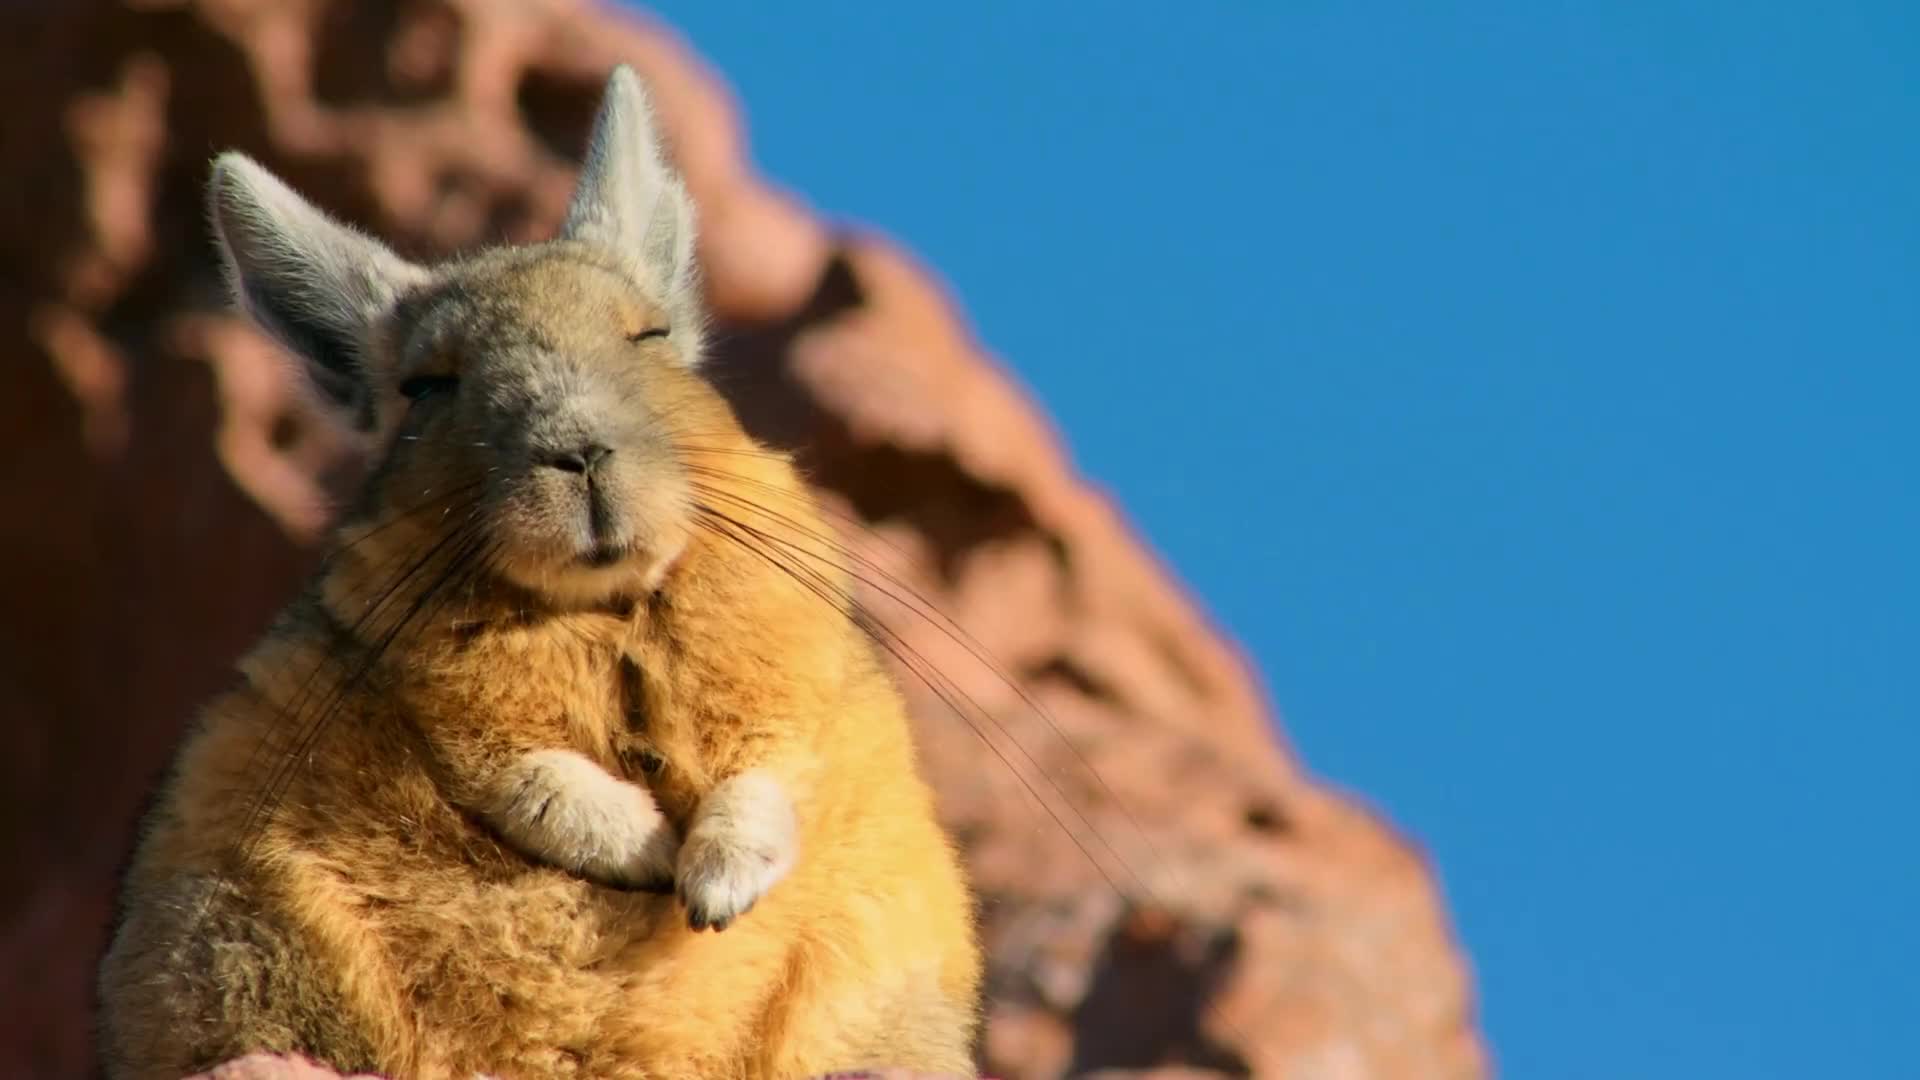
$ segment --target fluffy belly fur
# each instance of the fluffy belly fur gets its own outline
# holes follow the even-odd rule
[[[172,1079],[248,1051],[304,1052],[340,1068],[409,1077],[796,1077],[864,1066],[901,1065],[970,1072],[971,1005],[979,976],[969,901],[948,841],[930,822],[920,781],[900,772],[814,809],[796,869],[724,933],[693,931],[675,896],[608,888],[527,860],[438,796],[425,769],[398,770],[356,790],[380,793],[351,804],[329,800],[329,771],[406,758],[376,744],[304,773],[257,841],[243,847],[212,842],[241,825],[241,813],[215,829],[182,794],[222,785],[222,733],[204,730],[188,747],[129,876],[127,912],[102,974],[110,1011],[104,1039],[112,1076]],[[239,872],[216,873],[237,854],[245,852]]]

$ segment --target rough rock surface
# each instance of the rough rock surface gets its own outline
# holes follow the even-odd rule
[[[244,147],[319,201],[419,255],[548,231],[556,224],[605,70],[625,58],[652,82],[703,214],[711,300],[725,324],[714,366],[757,431],[801,451],[823,490],[861,525],[849,537],[966,627],[1022,689],[1019,693],[933,626],[873,590],[868,597],[915,652],[979,705],[970,725],[908,674],[926,755],[984,898],[993,1003],[982,1063],[989,1075],[1263,1075],[1297,1077],[1471,1077],[1486,1073],[1466,972],[1422,859],[1375,818],[1305,777],[1274,737],[1270,713],[1246,667],[1071,464],[1042,415],[974,341],[930,275],[881,239],[833,232],[749,169],[727,93],[668,31],[637,16],[560,1],[40,0],[0,8],[0,160],[10,197],[0,201],[0,490],[0,592],[0,864],[10,867],[0,898],[0,1075],[85,1076],[91,971],[104,938],[108,892],[141,798],[191,711],[310,565],[329,494],[354,473],[358,450],[291,393],[273,352],[224,310],[199,207],[207,160],[216,148]]]
[[[259,1054],[253,1054],[221,1065],[208,1072],[190,1077],[185,1080],[382,1080],[378,1077],[367,1074],[344,1076],[304,1058]],[[814,1080],[957,1080],[957,1078],[898,1070],[889,1070],[882,1072],[867,1071],[831,1074]]]

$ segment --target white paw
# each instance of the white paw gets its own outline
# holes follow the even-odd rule
[[[723,930],[747,911],[791,869],[797,853],[797,829],[792,801],[778,781],[764,772],[750,771],[721,784],[701,802],[678,860],[677,892],[687,909],[692,928]]]
[[[567,750],[547,750],[524,755],[503,779],[488,817],[503,834],[523,852],[602,883],[627,888],[663,888],[673,879],[678,837],[646,789],[617,779],[582,754]]]

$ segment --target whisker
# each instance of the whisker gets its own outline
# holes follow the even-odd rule
[[[324,653],[276,718],[275,723],[291,718],[296,720],[303,713],[321,673],[326,667],[331,654]],[[270,731],[264,734],[248,759],[244,772],[251,775],[261,758],[272,748],[272,735]],[[399,588],[433,553],[429,552],[390,581],[386,596]],[[356,636],[378,612],[381,604],[377,603],[362,613],[348,629],[348,634]],[[250,831],[258,817],[260,806],[255,803],[242,823],[240,835],[244,836]],[[387,569],[404,561],[412,553],[400,552],[381,566],[377,572],[383,577]],[[270,771],[268,784],[274,783],[274,773]],[[344,548],[329,559],[344,553]]]
[[[416,606],[364,655],[355,671],[337,682],[312,719],[305,718],[311,687],[330,657],[323,657],[281,717],[293,720],[294,739],[290,749],[269,773],[266,784],[248,811],[237,836],[236,858],[247,858],[257,837],[254,831],[264,820],[289,784],[301,758],[308,753],[337,706],[380,659],[414,612],[418,610]],[[367,629],[407,583],[415,578],[434,558],[451,545],[458,545],[449,563],[454,564],[481,533],[470,517],[462,526],[450,531],[397,575],[347,630],[356,639]],[[274,736],[267,732],[255,752],[255,757],[271,748]],[[430,586],[421,596],[430,595],[435,586]]]
[[[992,714],[891,629],[875,621],[853,616],[854,624],[916,675],[955,715],[961,717],[980,740],[1000,759],[1116,892],[1125,893],[1100,860],[1013,760],[990,738],[968,710],[953,699],[956,695],[1016,746],[1020,744]],[[817,573],[783,560],[769,548],[749,540],[765,538],[755,529],[709,507],[701,510],[720,522],[722,534],[789,576],[844,615],[848,610],[833,602],[836,598],[858,611],[857,601]],[[1026,759],[1039,771],[1056,797],[1067,804],[1084,828],[1105,846],[1143,893],[1147,891],[1143,881],[1079,811],[1029,754]]]
[[[479,539],[475,539],[462,548],[449,562],[447,569],[418,595],[402,616],[368,652],[352,673],[337,684],[334,692],[323,704],[284,759],[290,765],[266,793],[263,800],[268,815],[284,795],[300,760],[308,756],[331,720],[413,620],[480,545]],[[241,859],[249,858],[265,834],[264,827],[250,837],[242,833],[244,843],[239,852]]]
[[[967,724],[970,731],[1002,762],[1082,854],[1118,897],[1128,894],[1082,840],[982,728],[949,695],[957,692],[990,720],[994,719],[947,677],[908,644],[897,633],[855,611],[852,623],[917,677],[936,697]],[[721,525],[702,520],[699,524],[738,545],[794,579],[836,610],[842,610],[833,597],[856,604],[850,596],[828,584],[815,584],[803,580],[794,567]],[[1146,898],[1163,903],[1124,859],[1114,852],[1114,857]],[[1247,1034],[1215,1006],[1208,1005],[1206,1010],[1243,1041]],[[1112,846],[1087,822],[1087,828],[1112,852]],[[1053,791],[1074,810],[1068,797],[1054,785]],[[727,517],[702,506],[700,510],[726,521]]]
[[[1157,864],[1165,861],[1140,821],[1053,717],[1005,666],[969,631],[911,585],[852,548],[787,516],[732,493],[714,490],[695,481],[694,490],[765,515],[823,544],[856,565],[848,566],[830,563],[817,553],[773,535],[764,533],[764,538],[833,567],[906,608],[958,646],[1012,690],[1035,715],[1040,718],[1055,740],[1066,749],[1121,813],[1138,841],[1144,844]],[[862,570],[878,576],[885,584],[868,577]],[[1026,753],[1025,744],[1016,738],[1014,742]]]
[[[741,483],[767,494],[783,498],[803,509],[811,509],[830,517],[885,548],[905,561],[911,561],[913,556],[898,545],[880,534],[855,515],[835,508],[823,500],[764,481],[719,468],[684,462],[682,467],[695,475],[711,477],[730,483]]]
[[[347,552],[368,540],[425,511],[459,496],[470,493],[484,485],[485,480],[477,480],[469,483],[458,485],[412,506],[395,512],[388,518],[348,542],[337,547],[323,557],[322,566],[330,565]],[[450,507],[442,511],[444,516],[452,511]]]

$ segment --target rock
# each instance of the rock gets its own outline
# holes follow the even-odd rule
[[[308,1059],[255,1053],[221,1065],[208,1072],[194,1075],[185,1080],[383,1080],[370,1074],[341,1075]],[[899,1070],[838,1073],[815,1078],[813,1080],[960,1080],[956,1078]]]
[[[219,1065],[208,1072],[196,1074],[186,1080],[381,1080],[372,1074],[356,1074],[346,1076],[304,1058],[262,1054],[254,1054]]]
[[[318,201],[419,256],[555,226],[606,69],[624,58],[651,81],[706,223],[701,251],[723,332],[714,364],[747,421],[769,441],[796,448],[872,563],[952,615],[972,639],[915,616],[876,569],[865,599],[894,631],[928,764],[981,891],[993,997],[983,1065],[993,1075],[1475,1077],[1487,1073],[1468,977],[1423,858],[1373,815],[1312,781],[1277,740],[1273,714],[1248,667],[1074,466],[1040,410],[975,342],[932,274],[881,238],[831,230],[748,166],[736,113],[719,83],[668,30],[641,17],[564,0],[125,0],[40,0],[0,12],[0,157],[13,197],[0,206],[0,324],[11,359],[0,371],[0,441],[9,511],[0,517],[0,711],[0,859],[34,869],[0,887],[1,1074],[83,1076],[90,1067],[87,1008],[114,876],[140,802],[191,712],[311,565],[330,501],[355,474],[360,452],[287,382],[277,354],[224,309],[200,207],[208,160],[216,148],[243,147]],[[284,1064],[231,1066],[222,1076],[303,1076]],[[912,670],[936,669],[952,682],[929,687]]]

